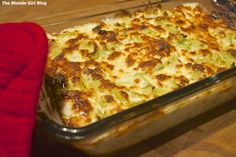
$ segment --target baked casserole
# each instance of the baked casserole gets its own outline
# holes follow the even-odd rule
[[[130,13],[126,12],[111,18],[104,19],[99,22],[89,23],[66,29],[58,34],[48,34],[49,42],[49,53],[46,71],[47,76],[46,80],[53,90],[55,94],[55,98],[63,120],[66,125],[74,127],[82,127],[114,114],[143,103],[183,87],[207,77],[235,66],[236,60],[236,30],[228,26],[227,22],[221,18],[215,17],[209,14],[197,3],[190,3],[179,6],[172,10],[166,10],[155,7],[150,7]]]

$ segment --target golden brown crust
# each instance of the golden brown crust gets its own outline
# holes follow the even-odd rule
[[[103,118],[144,102],[172,91],[188,85],[199,80],[230,68],[235,65],[236,59],[236,31],[229,27],[224,19],[214,18],[203,10],[199,5],[192,5],[189,4],[176,7],[174,10],[162,10],[158,8],[152,7],[130,13],[125,13],[112,19],[105,19],[98,23],[90,23],[66,30],[57,35],[51,35],[49,41],[49,55],[46,72],[51,78],[51,83],[56,87],[58,96],[61,102],[61,110],[64,120],[67,125],[80,127],[85,126]]]

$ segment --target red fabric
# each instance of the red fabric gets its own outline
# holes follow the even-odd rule
[[[48,49],[47,40],[44,30],[36,24],[30,23],[9,23],[7,24],[0,24],[0,157],[26,157],[30,156],[31,137],[35,122],[37,103],[46,61],[47,49]]]

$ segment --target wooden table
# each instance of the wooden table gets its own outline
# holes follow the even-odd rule
[[[215,109],[209,112],[199,116],[190,121],[184,123],[153,138],[126,149],[113,157],[236,157],[236,99]],[[88,156],[69,146],[60,143],[54,140],[51,136],[47,134],[46,129],[45,131],[39,122],[34,134],[32,152],[34,157],[50,156],[63,157],[67,156],[70,157],[88,157]]]
[[[128,157],[236,157],[236,99],[210,112],[200,116],[192,120],[178,126],[158,136],[138,144],[121,152],[115,156]],[[44,0],[48,2],[47,6],[14,6],[0,5],[0,23],[8,22],[34,21],[44,25],[45,19],[49,18],[51,19],[59,17],[63,13],[69,16],[76,12],[79,8],[94,7],[98,4],[110,2],[107,0],[92,0],[88,1],[78,0],[59,0],[55,1],[51,0]],[[34,133],[32,149],[32,157],[52,156],[63,157],[67,156],[74,157],[86,157],[86,155],[71,147],[57,142],[51,136],[47,134],[43,127],[38,123]],[[109,0],[118,2],[120,0]]]

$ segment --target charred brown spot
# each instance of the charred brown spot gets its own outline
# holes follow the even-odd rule
[[[229,53],[234,57],[236,57],[236,49],[230,49],[226,51]]]
[[[145,25],[143,24],[139,26],[140,31],[141,30],[145,30],[143,29],[149,28]]]
[[[75,38],[76,40],[87,39],[89,37],[85,34],[78,34],[77,38]]]
[[[182,68],[184,66],[181,64],[177,64],[176,66],[177,70],[178,68]]]
[[[49,47],[55,44],[56,42],[56,40],[54,39],[48,39],[48,43]]]
[[[181,75],[181,76],[175,78],[179,81],[179,86],[181,87],[186,86],[189,82],[189,80],[185,77]]]
[[[204,72],[205,70],[204,66],[200,64],[194,64],[191,66],[195,69],[200,70],[198,71]]]
[[[194,51],[188,52],[192,55],[196,55],[196,52]]]
[[[116,39],[117,34],[115,32],[111,31],[109,32],[107,37],[108,41],[115,41]]]
[[[116,85],[107,80],[101,80],[101,83],[100,88],[108,89],[112,89],[116,87]]]
[[[186,66],[187,68],[191,68],[192,67],[192,63],[187,63]]]
[[[53,59],[53,62],[58,62],[64,58],[64,53],[63,52],[61,53]]]
[[[92,69],[93,71],[97,73],[101,73],[101,68],[99,63],[92,59],[90,60],[89,60],[85,62],[84,61],[85,65],[84,70],[88,69]]]
[[[166,30],[164,29],[159,25],[155,26],[157,25],[151,25],[149,26],[157,31],[164,32]]]
[[[215,73],[214,70],[207,66],[205,66],[205,69],[208,75],[213,75]]]
[[[104,41],[100,42],[101,47],[102,45],[103,50],[108,50],[106,43],[107,42],[102,42]],[[99,40],[99,39],[98,38],[98,40]]]
[[[99,35],[102,35],[102,39],[108,39],[106,40],[112,42],[113,41],[117,41],[116,36],[117,36],[115,32],[111,31],[105,31],[107,32]]]
[[[123,26],[119,23],[116,23],[115,26],[119,26],[117,27]]]
[[[98,33],[102,38],[103,39],[107,39],[109,41],[116,41],[117,39],[116,38],[117,34],[113,31],[111,31],[103,30],[101,26],[98,26],[94,28],[93,27],[92,31]]]
[[[219,33],[220,37],[225,37],[226,35],[224,31],[220,31]]]
[[[170,41],[171,41],[177,38],[177,36],[175,34],[171,33],[169,33],[167,40]]]
[[[129,96],[126,92],[122,91],[120,93],[122,97],[123,97],[127,100],[129,100]]]
[[[161,51],[165,50],[169,52],[170,50],[170,44],[163,40],[160,40],[159,43],[159,50]]]
[[[193,32],[196,28],[193,24],[192,25],[186,28],[182,27],[180,27],[181,29],[182,30],[188,33],[189,33]]]
[[[87,99],[83,100],[80,100],[75,102],[72,107],[72,110],[76,112],[84,112],[85,114],[89,114],[90,111],[92,111],[92,107],[90,103]]]
[[[227,70],[227,68],[222,67],[218,67],[220,68],[217,68],[217,72],[221,72]]]
[[[204,56],[211,54],[211,52],[207,49],[200,49],[200,53]]]
[[[186,23],[182,20],[178,20],[177,19],[176,24],[184,24]]]
[[[86,49],[81,49],[80,52],[83,57],[90,57],[89,51]]]
[[[158,55],[163,57],[171,55],[170,54],[172,48],[173,50],[173,48],[168,42],[163,39],[159,40],[151,41],[147,39],[146,42],[148,42],[151,47],[152,50],[149,52],[154,55]]]
[[[92,31],[98,33],[99,35],[103,35],[107,33],[107,31],[102,29],[102,26],[100,25],[98,26],[96,26],[96,27],[92,29]]]
[[[135,59],[133,58],[133,54],[129,54],[126,59],[126,63],[128,67],[132,66],[135,62]]]
[[[135,29],[132,27],[128,27],[127,29],[126,27],[124,31],[131,31]]]
[[[70,91],[66,91],[62,93],[62,97],[67,100],[71,100],[78,101],[81,99],[80,94],[81,93],[77,90],[72,90]]]
[[[220,50],[218,45],[216,43],[210,42],[208,43],[208,47],[211,49],[218,50],[219,51]],[[210,39],[208,40],[210,41]]]
[[[187,60],[191,62],[194,62],[193,58],[188,58]]]
[[[113,60],[120,56],[122,53],[117,51],[115,52],[113,52],[113,53],[109,55],[108,60]]]
[[[156,79],[160,81],[163,81],[170,78],[171,76],[164,74],[158,74],[160,75],[156,75]]]
[[[79,45],[80,44],[72,44],[74,45],[70,45],[69,47],[64,48],[63,52],[66,53],[71,53],[73,51],[78,49]]]
[[[204,31],[208,31],[207,30],[209,26],[207,24],[203,23],[201,24],[199,24],[199,26],[200,30]]]
[[[94,47],[92,52],[90,53],[93,55],[97,53],[98,49],[98,44],[97,46],[96,42],[94,42]]]
[[[135,37],[140,35],[140,33],[138,32],[131,32],[130,35]],[[140,27],[137,25],[138,28],[137,29]],[[136,44],[135,42],[134,44]],[[135,27],[135,29],[136,29],[136,28]]]
[[[77,44],[78,40],[79,42],[78,37],[75,38],[71,39],[70,38],[67,42],[66,40],[66,45],[71,46]]]
[[[74,84],[78,83],[80,81],[80,77],[76,76],[71,79]]]
[[[92,31],[97,33],[102,29],[101,26],[97,26],[93,28]]]
[[[89,75],[92,76],[93,79],[95,80],[99,80],[103,79],[102,75],[101,75],[98,73],[100,72],[95,69],[89,69],[89,68],[85,70],[84,73]]]
[[[91,59],[87,61],[86,60],[85,65],[86,67],[93,66],[99,68],[99,63],[92,59]]]
[[[88,98],[92,96],[92,93],[90,92],[79,92],[78,90],[75,90],[71,91],[67,91],[61,95],[63,96],[65,100],[72,100],[74,103],[73,107],[72,105],[72,110],[76,112],[84,112],[85,116],[86,115],[92,110],[92,107],[89,101],[88,102]]]
[[[106,102],[110,103],[115,101],[113,97],[113,96],[110,95],[106,95],[105,98]]]
[[[83,69],[80,68],[81,64],[78,62],[69,62],[69,69],[75,71],[75,72],[79,72]]]
[[[79,47],[79,46],[78,42],[82,39],[88,38],[87,37],[87,36],[83,34],[79,34],[76,38],[70,39],[67,41],[66,40],[66,45],[68,45],[68,48],[67,46],[66,51],[71,51]]]
[[[136,18],[132,20],[132,22],[137,23],[141,22],[139,18]]]
[[[114,65],[110,64],[106,62],[100,62],[101,66],[102,67],[107,69],[112,70],[114,69]]]
[[[105,30],[99,30],[98,33],[99,35],[103,35],[107,34],[107,31]]]
[[[165,10],[163,14],[164,16],[168,16],[168,14]]]
[[[138,84],[140,81],[139,79],[134,79],[134,82]]]
[[[93,92],[91,91],[88,91],[84,92],[80,92],[80,95],[82,99],[87,99],[87,98],[92,96],[93,94]]]
[[[58,55],[58,59],[57,57],[52,60],[52,61],[48,63],[49,67],[48,66],[47,72],[48,72],[53,75],[55,76],[59,74],[59,75],[63,74],[66,78],[67,75],[66,75],[68,68],[66,67],[68,64],[69,63],[67,59],[65,57],[64,59],[64,54],[59,56]],[[67,65],[65,66],[62,65]]]
[[[153,60],[145,61],[141,62],[138,67],[143,68],[141,69],[148,68],[152,68],[156,66],[158,62],[158,60],[154,59]]]
[[[53,66],[49,67],[48,65],[48,68],[46,70],[47,73],[51,75],[53,75],[57,72],[58,68],[57,66]]]
[[[184,38],[188,37],[187,36],[187,34],[181,33],[179,34]]]
[[[148,47],[149,51],[148,54],[151,56],[160,56],[162,57],[169,56],[171,51],[174,50],[174,47],[169,44],[168,42],[163,39],[159,40],[153,40],[155,41],[148,39],[145,40],[145,42],[150,46]]]

